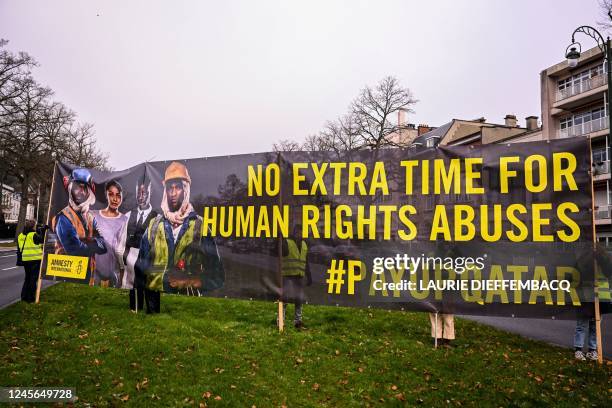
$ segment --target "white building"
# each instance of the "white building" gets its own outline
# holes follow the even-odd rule
[[[4,184],[0,184],[1,188],[1,209],[6,223],[17,223],[19,214],[21,194],[15,191],[13,187]],[[26,220],[35,220],[35,211],[34,205],[29,203],[27,207],[26,216]]]

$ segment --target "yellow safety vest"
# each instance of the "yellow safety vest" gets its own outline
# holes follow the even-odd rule
[[[202,221],[198,218],[189,220],[187,229],[175,246],[174,253],[170,255],[167,243],[165,230],[162,216],[160,215],[150,221],[148,229],[148,239],[150,244],[153,257],[150,270],[146,271],[147,277],[147,288],[151,290],[163,291],[163,282],[165,273],[168,271],[168,267],[173,268],[167,264],[171,259],[174,265],[180,259],[184,259],[186,263],[186,268],[190,273],[191,260],[192,256],[188,253],[187,249],[195,242],[200,241],[202,236]]]
[[[612,298],[610,290],[610,283],[608,279],[598,269],[597,274],[596,284],[598,291],[598,297],[600,301],[611,302]]]
[[[22,261],[26,262],[29,261],[37,261],[42,259],[43,250],[42,249],[42,244],[36,245],[33,239],[35,232],[31,232],[26,235],[22,233],[18,236],[18,242],[19,250],[21,250],[22,256]]]
[[[281,272],[282,276],[295,276],[304,277],[305,275],[307,255],[308,248],[306,242],[302,240],[300,250],[295,241],[291,239],[287,239],[288,254],[282,258],[282,267]]]

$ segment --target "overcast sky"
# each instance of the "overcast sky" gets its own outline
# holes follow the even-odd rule
[[[110,165],[119,170],[146,160],[163,160],[268,151],[278,139],[302,140],[309,134],[316,133],[327,121],[345,113],[350,102],[366,84],[375,85],[383,76],[394,75],[419,99],[408,121],[438,126],[453,118],[472,119],[483,116],[490,122],[502,123],[506,113],[516,114],[523,126],[525,116],[540,115],[539,71],[562,60],[573,30],[580,25],[595,25],[600,18],[597,0],[494,1],[490,0],[458,1],[150,1],[44,1],[0,0],[0,38],[8,39],[10,51],[27,51],[41,63],[34,73],[39,82],[54,89],[56,98],[77,112],[80,121],[93,123],[101,149],[110,154]],[[583,36],[579,38],[588,49],[595,43]]]

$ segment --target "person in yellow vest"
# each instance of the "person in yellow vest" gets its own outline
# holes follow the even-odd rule
[[[90,209],[95,202],[95,185],[88,169],[78,168],[72,171],[70,176],[64,178],[64,185],[68,193],[68,205],[55,216],[52,221],[52,228],[57,237],[55,253],[76,256],[83,256],[89,258],[87,275],[85,279],[89,279],[89,284],[94,285],[95,254],[103,254],[107,252],[107,246],[97,227],[97,223]]]
[[[608,313],[612,312],[611,301],[612,303],[612,296],[610,288],[610,281],[612,278],[612,258],[611,254],[605,246],[598,244],[596,248],[595,257],[599,267],[597,268],[596,281],[598,289],[598,295],[601,313]]]
[[[203,232],[202,218],[196,214],[190,200],[191,179],[187,169],[182,163],[172,162],[166,169],[163,183],[164,191],[161,206],[162,213],[150,221],[146,230],[142,236],[135,271],[136,276],[135,283],[144,285],[146,309],[147,313],[160,313],[160,292],[179,293],[195,296],[200,296],[205,293],[222,287],[224,283],[224,269],[213,237]]]
[[[302,226],[298,224],[294,226],[293,234],[293,238],[288,238],[282,241],[282,264],[281,271],[282,279],[281,298],[283,302],[283,316],[286,316],[287,303],[291,303],[295,304],[294,321],[295,328],[300,329],[304,327],[303,320],[304,284],[308,286],[312,285],[312,278],[308,261],[308,246],[305,240],[302,239]]]
[[[34,230],[34,222],[27,222],[23,232],[18,235],[18,249],[20,252],[23,265],[25,272],[25,277],[21,293],[21,300],[27,302],[31,303],[35,301],[35,296],[36,288],[43,250],[42,251],[43,236]]]

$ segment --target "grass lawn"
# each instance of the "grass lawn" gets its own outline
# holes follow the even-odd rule
[[[305,306],[305,322],[309,329],[299,332],[290,327],[281,335],[271,323],[278,306],[267,302],[163,296],[161,315],[132,314],[127,309],[127,292],[67,284],[59,284],[43,292],[40,306],[19,303],[0,311],[0,386],[68,386],[77,388],[78,405],[107,406],[298,406],[507,406],[609,406],[612,395],[612,365],[574,361],[571,351],[528,340],[468,321],[458,319],[456,327],[459,337],[454,348],[434,350],[430,344],[428,314],[313,306]]]

